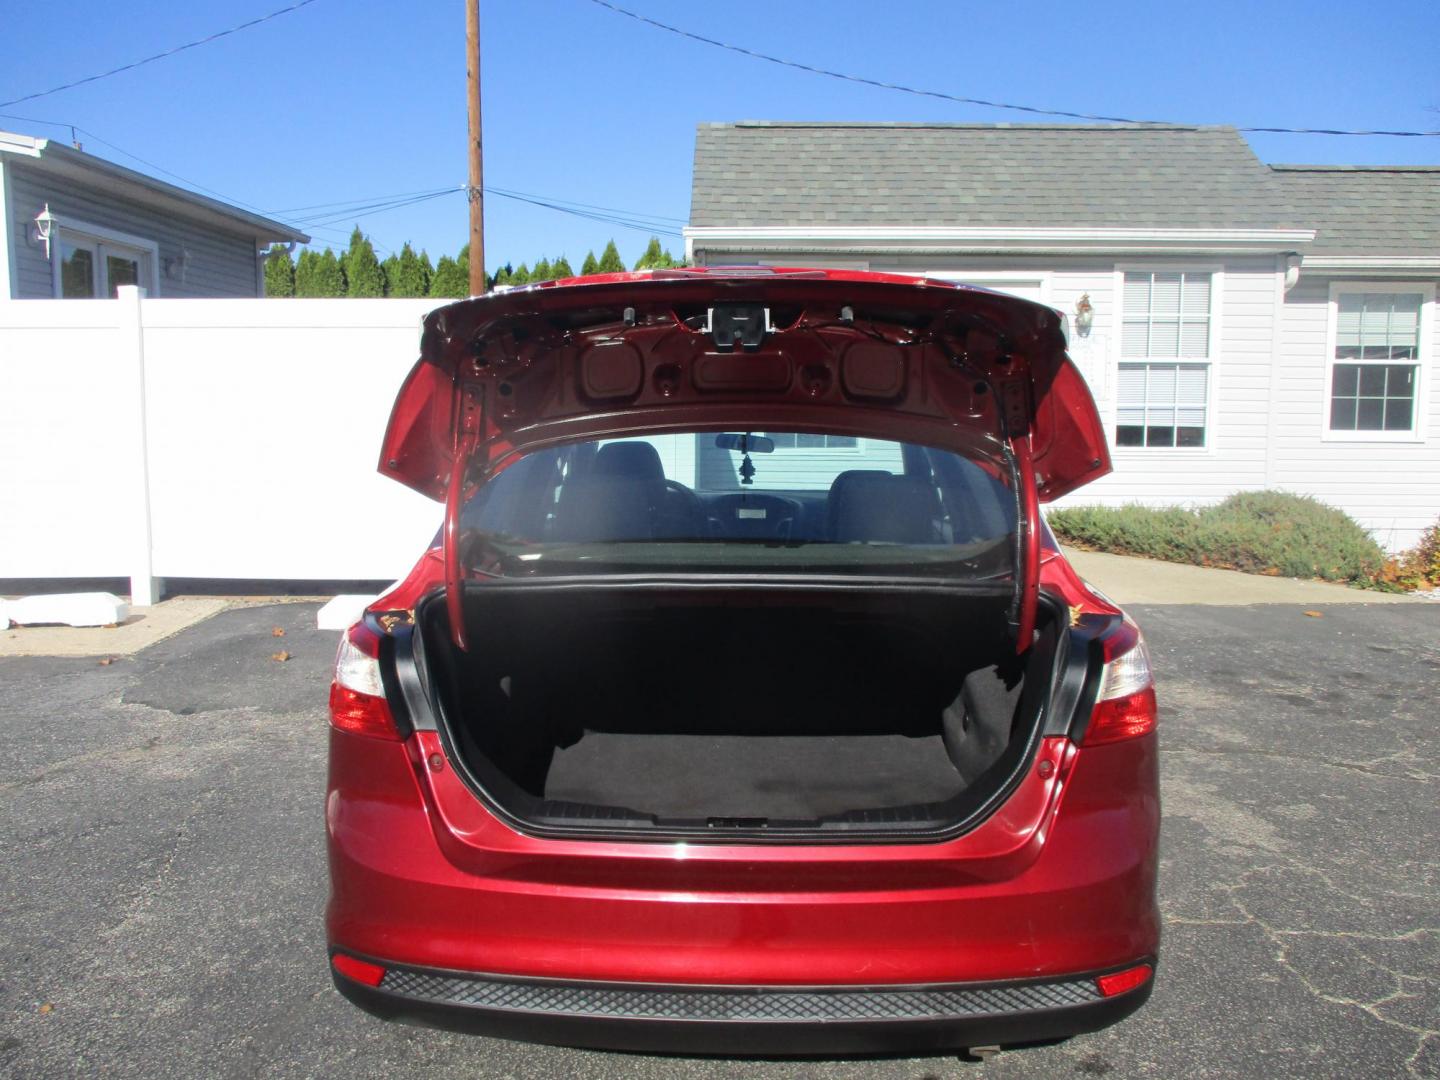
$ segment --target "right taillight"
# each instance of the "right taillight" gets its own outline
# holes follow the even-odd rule
[[[1149,655],[1139,628],[1127,620],[1102,642],[1104,666],[1094,709],[1080,743],[1084,746],[1093,746],[1143,736],[1156,728],[1157,708]]]
[[[386,700],[379,663],[380,637],[362,623],[351,627],[342,637],[337,654],[334,677],[330,692],[330,716],[333,727],[345,732],[396,741],[401,738]]]

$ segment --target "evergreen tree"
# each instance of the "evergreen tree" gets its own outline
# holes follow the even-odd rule
[[[270,297],[294,297],[296,293],[296,269],[288,248],[278,244],[273,244],[266,257],[264,265],[265,296]]]
[[[512,267],[507,263],[499,268],[490,283],[492,289],[502,286],[514,285]]]
[[[671,268],[675,262],[667,251],[663,251],[658,237],[652,236],[646,249],[635,265],[635,270]]]
[[[351,297],[382,297],[385,293],[385,277],[371,242],[356,225],[351,235],[349,248],[344,257],[344,268],[347,285],[347,295]]]
[[[517,285],[521,285],[528,284],[532,279],[532,275],[526,264],[522,263],[512,271],[510,284]]]
[[[394,269],[387,275],[388,295],[402,297],[422,297],[427,295],[430,283],[431,274],[428,258],[416,254],[409,242],[405,242],[398,256],[386,260],[387,265],[393,261]]]
[[[389,256],[380,262],[380,266],[384,283],[384,291],[387,296],[391,295],[393,284],[399,272],[399,262],[398,257],[394,252]]]
[[[316,271],[319,255],[314,249],[306,248],[300,252],[297,260],[295,274],[295,296],[300,297],[314,297],[320,295],[316,290]]]
[[[530,276],[530,282],[537,282],[553,280],[553,275],[551,266],[547,258],[542,257],[535,267]]]
[[[442,255],[438,261],[430,281],[428,295],[439,298],[462,298],[468,295],[468,268],[464,267],[455,259],[447,255]]]
[[[581,275],[590,275],[598,272],[598,262],[592,250],[590,250],[583,261],[581,269]]]
[[[558,280],[575,276],[573,271],[565,256],[561,255],[551,267],[552,278]]]
[[[315,295],[323,297],[339,298],[347,295],[347,284],[344,269],[340,259],[327,247],[316,262],[316,279],[318,290]]]
[[[602,273],[623,272],[626,268],[619,254],[613,238],[607,244],[598,262],[598,272]]]
[[[308,248],[300,254],[295,270],[295,296],[311,298],[340,297],[345,296],[345,280],[339,261],[328,247],[323,254]]]

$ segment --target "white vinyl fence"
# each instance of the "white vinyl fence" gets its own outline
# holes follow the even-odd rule
[[[441,507],[376,473],[381,439],[395,393],[417,355],[420,319],[434,300],[144,299],[136,287],[124,287],[118,300],[0,302],[0,578],[130,577],[135,604],[151,603],[166,576],[241,579],[393,579],[406,572],[434,534],[442,516]]]

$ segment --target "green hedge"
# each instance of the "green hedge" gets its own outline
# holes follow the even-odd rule
[[[1359,524],[1341,511],[1309,497],[1271,491],[1235,494],[1218,505],[1194,510],[1127,505],[1119,507],[1083,507],[1050,511],[1046,518],[1060,541],[1086,549],[1264,574],[1321,579],[1370,586],[1377,584],[1386,560],[1381,548]]]

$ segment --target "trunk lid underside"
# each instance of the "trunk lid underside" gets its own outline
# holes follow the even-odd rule
[[[420,357],[397,397],[382,448],[380,472],[447,504],[443,534],[452,631],[457,646],[466,647],[459,597],[464,574],[458,549],[460,509],[480,484],[528,450],[577,440],[685,431],[788,430],[902,440],[962,453],[1007,476],[1019,504],[1011,624],[1017,652],[1027,648],[1035,629],[1040,549],[1039,502],[1057,498],[1110,470],[1103,428],[1084,380],[1066,354],[1062,319],[1050,308],[986,290],[898,276],[855,272],[764,269],[750,272],[690,270],[611,275],[539,286],[452,304],[425,317]]]

